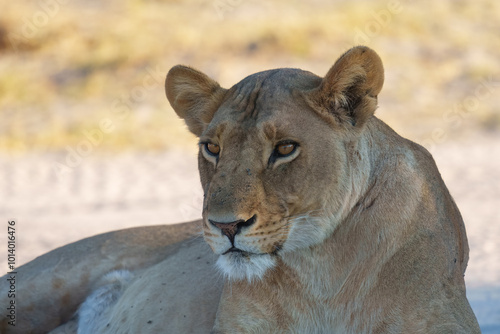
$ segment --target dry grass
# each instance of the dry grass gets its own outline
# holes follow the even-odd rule
[[[428,144],[441,141],[439,129],[448,136],[462,135],[468,131],[497,130],[500,124],[500,36],[500,3],[490,0],[474,1],[339,1],[335,5],[325,0],[318,0],[308,3],[282,0],[271,2],[217,0],[211,1],[126,0],[120,1],[47,0],[38,2],[5,2],[0,18],[0,149],[15,152],[38,150],[63,150],[67,147],[76,147],[104,122],[112,122],[112,128],[95,145],[94,149],[105,150],[142,149],[162,149],[177,145],[193,146],[194,141],[169,107],[163,92],[163,77],[170,67],[178,63],[185,63],[201,69],[227,86],[256,71],[278,67],[299,67],[323,75],[342,51],[355,44],[367,44],[379,52],[386,66],[386,83],[381,95],[379,115],[400,132]],[[374,14],[391,13],[383,18],[384,22],[378,24]],[[484,81],[495,81],[487,90],[481,86]],[[455,106],[469,103],[468,110]]]

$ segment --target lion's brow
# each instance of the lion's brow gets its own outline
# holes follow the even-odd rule
[[[258,115],[257,101],[259,97],[263,82],[259,80],[253,88],[246,101],[246,106],[244,111],[241,115],[240,119],[242,122],[246,120],[250,119],[254,120],[257,119]]]
[[[267,72],[267,75],[258,77],[250,77],[242,81],[240,87],[237,87],[236,93],[238,102],[237,108],[241,115],[238,121],[241,123],[248,120],[255,120],[257,119],[262,108],[259,107],[262,105],[261,99],[265,90],[271,88],[272,90],[272,85],[265,85],[270,79],[280,71],[276,70]]]

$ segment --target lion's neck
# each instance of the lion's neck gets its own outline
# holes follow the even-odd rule
[[[381,125],[379,120],[373,117],[366,125],[365,130],[356,138],[345,143],[346,158],[343,170],[348,171],[340,182],[344,190],[343,197],[343,202],[340,207],[326,202],[325,212],[331,217],[333,225],[338,226],[338,224],[348,218],[357,208],[363,199],[370,191],[376,181],[377,172],[384,157],[379,153],[386,151],[381,147],[385,144],[374,133],[379,131]]]
[[[386,125],[374,117],[357,141],[347,144],[348,158],[346,168],[351,171],[346,182],[348,193],[340,213],[331,214],[332,224],[337,227],[325,241],[317,245],[288,254],[283,255],[283,264],[291,269],[308,289],[310,294],[319,296],[336,295],[346,283],[352,281],[353,277],[370,267],[370,263],[384,260],[377,257],[380,253],[377,249],[366,244],[366,240],[377,238],[375,225],[370,228],[361,225],[367,222],[363,212],[372,205],[380,186],[378,176],[386,161],[392,158],[379,152],[386,152],[392,138],[398,135],[392,131],[386,131]],[[364,277],[370,277],[369,273],[363,272]],[[383,137],[379,138],[382,131]],[[358,266],[363,263],[363,267]],[[375,131],[378,135],[374,135]]]

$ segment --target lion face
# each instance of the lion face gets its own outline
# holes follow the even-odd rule
[[[166,87],[167,96],[177,114],[185,120],[190,130],[199,137],[199,170],[204,193],[203,218],[204,239],[219,257],[218,266],[230,279],[247,279],[262,278],[282,255],[323,242],[334,230],[351,206],[350,152],[347,148],[358,136],[367,118],[374,114],[376,97],[383,83],[382,65],[377,55],[370,48],[353,48],[341,57],[324,78],[297,69],[279,69],[254,74],[227,90],[203,74],[190,68],[181,66],[174,67],[167,76]],[[373,70],[378,71],[378,76],[373,75]]]
[[[333,130],[309,109],[305,102],[300,100],[286,84],[286,79],[308,77],[313,83],[318,79],[299,70],[280,70],[261,73],[248,78],[231,89],[211,121],[200,136],[199,170],[205,195],[203,214],[205,239],[216,254],[220,254],[219,267],[229,276],[235,278],[262,276],[268,268],[274,265],[276,256],[281,252],[290,251],[298,247],[305,247],[322,241],[332,227],[326,218],[331,213],[326,210],[335,193],[316,185],[338,183],[342,178],[342,168],[336,168],[331,162],[335,161],[337,166],[344,164],[344,156],[336,153],[341,151],[340,141],[330,134]],[[314,149],[321,144],[321,149]]]

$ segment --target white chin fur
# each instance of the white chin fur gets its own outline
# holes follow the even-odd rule
[[[275,266],[276,262],[275,258],[268,254],[250,255],[250,256],[239,253],[232,252],[219,257],[216,263],[217,267],[220,269],[227,279],[232,280],[243,280],[245,279],[249,282],[262,279],[267,270],[272,268]]]

